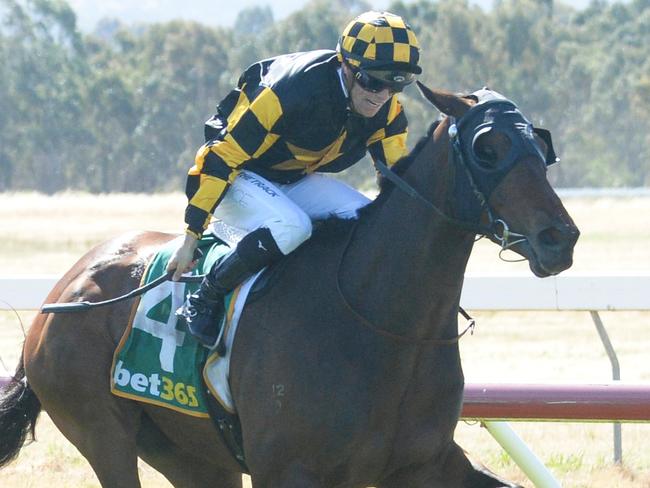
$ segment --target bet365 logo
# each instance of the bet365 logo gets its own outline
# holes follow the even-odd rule
[[[188,407],[199,407],[195,386],[186,385],[181,382],[175,383],[168,377],[153,373],[148,376],[142,373],[133,373],[123,366],[124,362],[120,360],[116,365],[113,380],[115,384],[123,391],[130,389],[140,394],[147,393],[153,397],[157,397],[168,402],[174,401],[181,405]]]

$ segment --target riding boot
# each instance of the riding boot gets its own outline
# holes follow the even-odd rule
[[[220,261],[214,264],[201,283],[200,287],[195,293],[188,295],[186,302],[175,314],[184,318],[190,332],[203,344],[209,347],[215,346],[220,334],[220,328],[225,311],[224,297],[238,285],[265,267],[279,259],[282,255],[270,232],[266,227],[254,231],[244,237],[233,252]]]

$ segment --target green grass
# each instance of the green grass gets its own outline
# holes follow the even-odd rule
[[[550,469],[561,475],[578,471],[584,466],[584,453],[571,454],[557,453],[551,455],[545,462],[546,466]]]

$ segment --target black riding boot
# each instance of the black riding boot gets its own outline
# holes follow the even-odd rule
[[[254,231],[244,237],[233,252],[222,260],[214,264],[196,292],[188,296],[186,302],[175,314],[184,318],[190,332],[203,344],[210,347],[214,346],[219,338],[220,328],[225,311],[224,296],[245,280],[282,256],[269,230],[263,227]]]

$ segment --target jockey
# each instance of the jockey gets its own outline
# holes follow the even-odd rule
[[[189,170],[186,187],[189,202],[185,210],[186,233],[182,244],[173,254],[167,267],[175,280],[193,267],[193,256],[198,240],[209,225],[211,215],[247,233],[232,252],[212,267],[198,289],[177,312],[187,323],[190,332],[206,345],[213,346],[218,338],[218,325],[224,312],[224,296],[247,278],[291,252],[311,236],[312,221],[330,217],[355,218],[358,209],[369,202],[368,198],[344,183],[323,174],[342,171],[359,161],[368,151],[373,159],[391,165],[406,154],[407,118],[396,96],[420,74],[418,41],[410,26],[399,16],[386,12],[369,11],[348,23],[335,50],[320,50],[282,55],[255,63],[242,74],[237,85],[217,106],[217,112],[205,125],[206,143],[198,150],[194,166]]]

